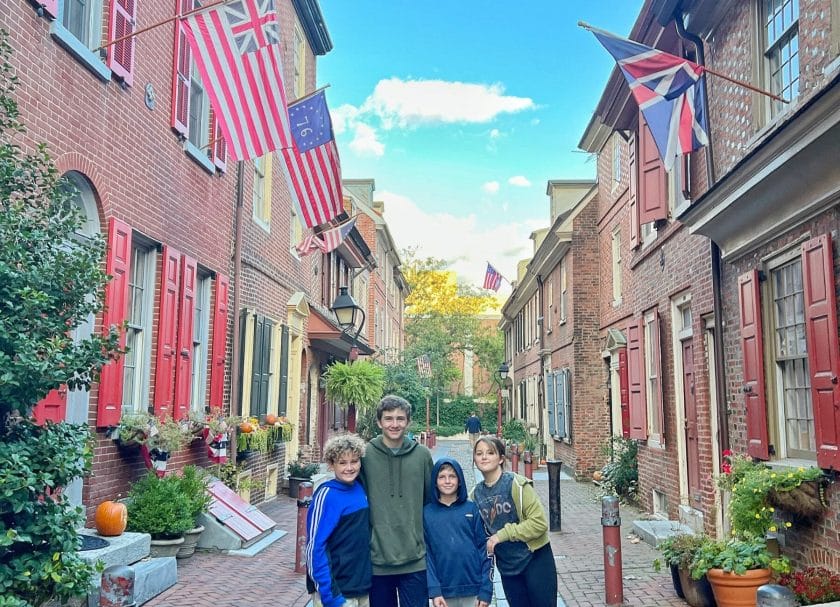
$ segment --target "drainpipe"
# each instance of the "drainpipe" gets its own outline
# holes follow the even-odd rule
[[[233,288],[233,305],[234,315],[230,390],[230,403],[231,415],[241,415],[241,394],[238,388],[240,384],[239,377],[241,372],[240,355],[241,348],[239,336],[240,328],[241,284],[241,256],[243,232],[244,165],[244,161],[240,160],[237,164],[237,176],[235,208],[235,234],[233,256],[234,267]],[[236,465],[236,428],[234,428],[231,441],[232,462]]]
[[[544,290],[543,279],[541,275],[537,273],[536,278],[538,286],[538,304],[539,314],[538,319],[540,347],[538,353],[540,364],[540,373],[538,386],[542,386],[541,391],[538,387],[539,417],[539,434],[541,441],[544,436],[543,419],[542,412],[544,403],[539,400],[545,401],[547,397],[546,392],[545,379],[545,367],[544,356],[540,351],[544,349],[545,345],[545,332],[544,327],[545,323],[544,314]],[[542,452],[538,456],[538,462],[542,456]],[[546,458],[548,446],[545,444],[546,454]],[[540,393],[542,393],[543,398],[539,399]]]
[[[715,317],[714,333],[715,373],[717,378],[716,387],[719,427],[719,445],[722,452],[728,449],[730,443],[729,436],[728,413],[724,358],[723,321],[722,304],[721,271],[721,255],[719,246],[710,239],[710,254],[713,294],[713,309]],[[677,32],[680,37],[692,43],[697,51],[697,64],[705,66],[705,55],[703,42],[700,37],[687,31],[684,25],[681,1],[676,6],[673,16]],[[713,150],[711,142],[705,148],[706,168],[708,186],[709,190],[715,182],[715,177],[713,157]],[[702,93],[708,101],[706,78],[702,82]],[[710,119],[707,102],[707,125]]]

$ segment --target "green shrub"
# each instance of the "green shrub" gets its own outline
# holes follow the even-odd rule
[[[505,422],[502,427],[502,438],[518,443],[523,442],[527,434],[525,426],[523,421],[519,419],[512,419]]]
[[[623,500],[635,502],[638,485],[638,465],[637,461],[638,445],[635,440],[614,436],[604,445],[603,452],[610,456],[610,462],[605,465],[602,470],[603,474],[602,485],[606,492],[617,496]]]
[[[183,468],[182,475],[179,479],[181,492],[186,496],[189,503],[189,511],[193,521],[197,521],[199,515],[207,511],[212,501],[212,498],[207,490],[208,480],[208,475],[204,470],[193,465],[188,465]]]
[[[129,492],[127,531],[151,534],[153,539],[164,539],[177,537],[194,527],[190,499],[182,492],[181,479],[177,476],[171,475],[159,478],[152,470],[133,484]]]

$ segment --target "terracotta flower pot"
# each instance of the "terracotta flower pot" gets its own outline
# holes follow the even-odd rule
[[[721,569],[713,568],[706,573],[707,577],[712,586],[715,599],[718,607],[755,607],[757,599],[757,588],[769,582],[771,575],[770,569],[747,570],[743,575],[725,572]]]

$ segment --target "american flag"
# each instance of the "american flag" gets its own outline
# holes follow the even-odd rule
[[[488,262],[483,285],[483,288],[495,291],[498,291],[501,285],[502,275]]]
[[[310,228],[326,223],[341,213],[343,208],[340,162],[333,135],[331,120],[324,93],[320,92],[293,104],[288,109],[294,145],[282,150],[289,188],[300,209],[303,224]]]
[[[705,67],[688,60],[595,28],[589,28],[605,48],[616,60],[650,129],[666,169],[671,170],[677,155],[689,153],[708,144],[707,108],[703,83]]]
[[[318,234],[310,233],[299,243],[294,247],[300,257],[304,257],[316,251],[324,252],[324,242]]]
[[[282,71],[280,44],[280,31],[274,0],[232,0],[234,1],[185,17],[181,23],[215,115],[233,159],[242,160],[257,158],[278,149],[290,147],[292,143]]]
[[[331,229],[321,234],[324,243],[323,250],[324,253],[329,253],[340,245],[351,231],[355,225],[356,219],[354,218],[341,225]]]
[[[418,374],[421,378],[429,378],[432,376],[432,372],[430,358],[429,356],[424,354],[416,359]]]

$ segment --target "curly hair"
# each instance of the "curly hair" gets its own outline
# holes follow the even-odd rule
[[[343,454],[349,452],[360,457],[364,456],[365,448],[365,443],[362,438],[355,434],[347,433],[345,434],[338,434],[329,438],[324,447],[324,460],[331,465],[335,464]]]

